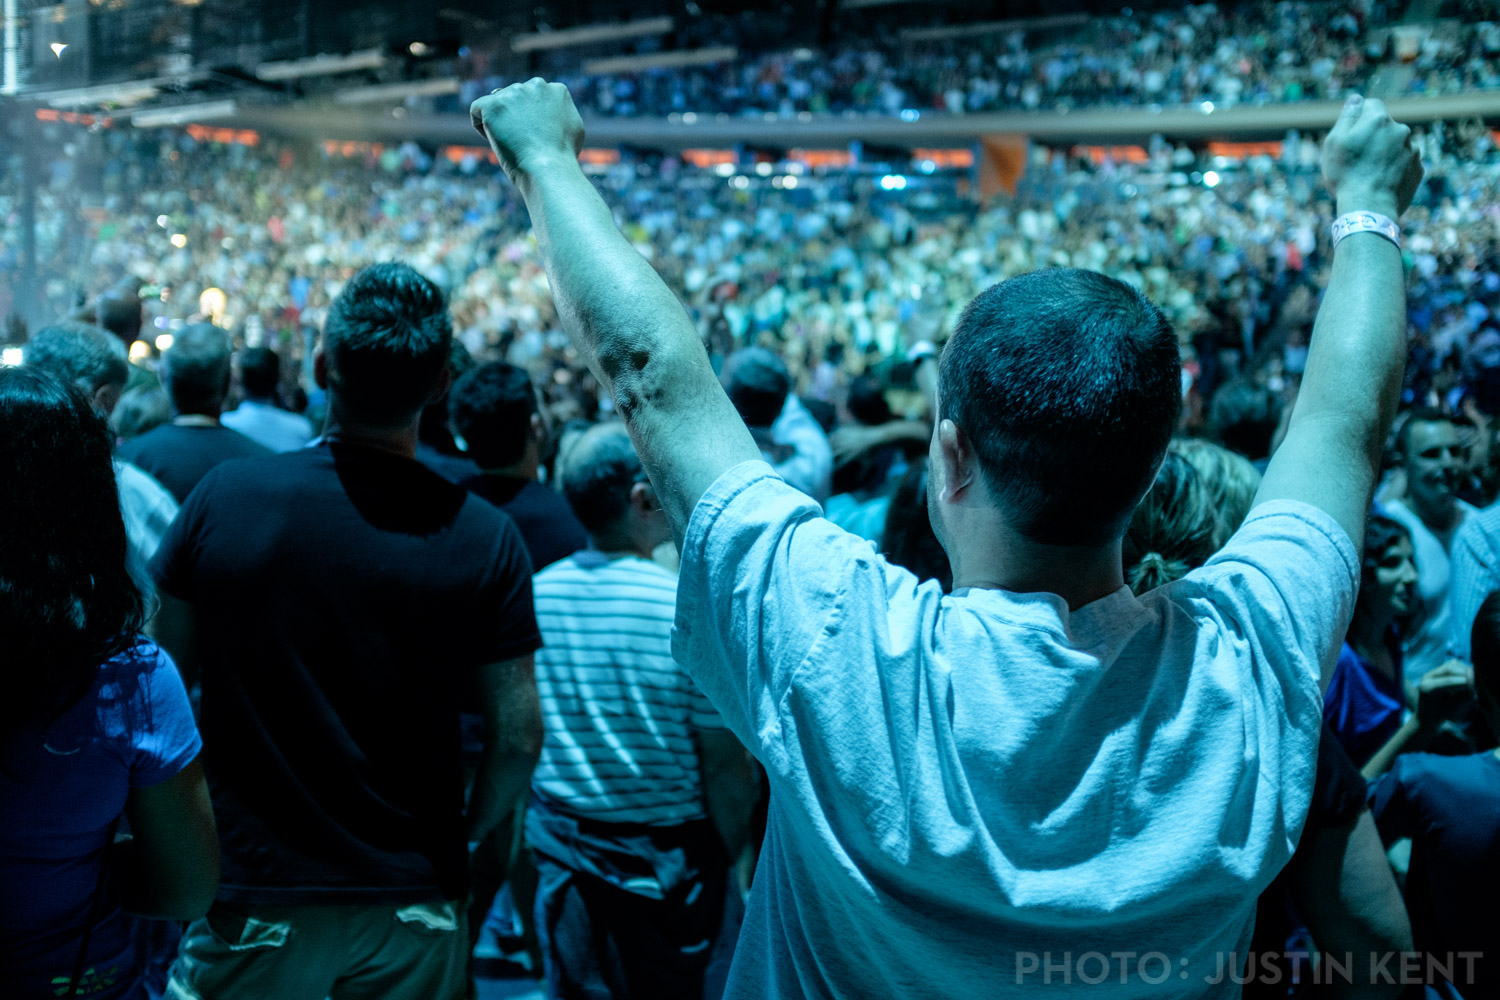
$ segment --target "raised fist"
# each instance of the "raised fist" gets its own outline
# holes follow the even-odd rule
[[[1423,176],[1420,158],[1410,141],[1410,127],[1393,121],[1382,101],[1353,95],[1346,103],[1337,122],[1325,141],[1322,153],[1322,169],[1325,181],[1337,199],[1337,212],[1370,211],[1396,218],[1408,207]]]
[[[583,124],[566,86],[534,78],[524,83],[514,84],[477,100],[470,106],[471,120],[476,130],[486,138],[507,174],[514,179],[533,165],[551,159],[576,159],[584,138]]]

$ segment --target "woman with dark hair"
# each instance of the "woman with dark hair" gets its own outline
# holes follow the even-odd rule
[[[1426,749],[1445,722],[1455,717],[1465,704],[1468,679],[1467,670],[1452,662],[1428,672],[1412,693],[1404,690],[1400,624],[1416,610],[1418,577],[1411,534],[1402,522],[1374,513],[1367,520],[1361,569],[1361,584],[1349,630],[1324,698],[1324,720],[1366,779],[1383,773],[1398,754]],[[1403,724],[1404,708],[1414,700],[1416,712]]]
[[[1351,624],[1324,698],[1324,719],[1357,767],[1363,767],[1401,726],[1404,697],[1402,687],[1402,654],[1399,633],[1400,622],[1416,611],[1418,576],[1410,532],[1401,522],[1373,513],[1366,524],[1359,592]]]
[[[37,368],[0,368],[0,612],[8,691],[0,703],[0,950],[0,995],[12,1000],[48,997],[144,997],[127,914],[185,920],[205,913],[218,883],[218,844],[198,754],[201,747],[181,679],[170,659],[141,634],[142,600],[126,569],[126,540],[112,465],[110,431],[80,391]],[[114,842],[123,814],[134,838]]]
[[[1122,543],[1122,556],[1126,582],[1137,596],[1180,579],[1190,571],[1205,564],[1220,545],[1221,521],[1203,481],[1193,463],[1174,448],[1169,450],[1150,489],[1135,511]]]

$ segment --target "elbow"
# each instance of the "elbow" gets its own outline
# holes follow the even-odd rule
[[[169,911],[166,915],[168,919],[187,921],[201,918],[207,914],[216,897],[220,874],[220,863],[215,842],[213,853],[204,857],[192,871],[183,874],[163,909]]]

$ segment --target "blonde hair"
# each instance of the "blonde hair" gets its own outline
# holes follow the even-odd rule
[[[1135,512],[1123,540],[1122,553],[1126,580],[1134,593],[1138,595],[1179,579],[1192,569],[1202,565],[1216,550],[1215,540],[1220,529],[1220,521],[1196,468],[1178,452],[1169,449],[1154,482]]]
[[[1261,474],[1247,458],[1221,446],[1201,439],[1176,439],[1169,447],[1193,466],[1217,516],[1218,525],[1214,538],[1214,550],[1222,548],[1243,522],[1252,506],[1262,478]]]

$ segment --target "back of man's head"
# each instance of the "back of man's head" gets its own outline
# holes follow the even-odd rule
[[[754,428],[769,428],[782,412],[792,385],[786,365],[778,355],[764,347],[749,347],[737,351],[726,360],[722,374],[722,380],[727,394],[747,426]]]
[[[474,369],[461,377],[450,392],[448,403],[450,419],[454,430],[466,442],[468,455],[483,469],[503,469],[522,460],[531,437],[531,419],[537,410],[531,379],[523,368],[504,362],[492,362]]]
[[[113,386],[123,390],[129,377],[128,357],[124,344],[101,328],[80,322],[64,322],[44,327],[31,336],[22,349],[22,363],[47,370],[54,375],[77,386],[92,397],[102,387]]]
[[[1266,386],[1259,386],[1246,379],[1238,379],[1226,384],[1215,393],[1210,404],[1209,421],[1211,434],[1223,446],[1253,461],[1269,457],[1273,439],[1282,415],[1283,404],[1279,396]]]
[[[435,284],[404,263],[388,262],[370,266],[355,274],[332,305],[324,326],[324,350],[331,395],[343,418],[376,427],[398,427],[417,415],[437,387],[450,357],[451,327],[441,292]]]
[[[135,282],[128,280],[123,283],[102,293],[93,305],[94,318],[99,326],[114,335],[127,345],[138,339],[142,325],[142,311],[140,298],[135,289]]]
[[[1176,425],[1181,405],[1181,362],[1176,336],[1163,314],[1140,293],[1120,281],[1086,270],[1059,268],[1034,272],[1003,281],[977,296],[963,312],[941,358],[938,394],[941,419],[952,419],[975,453],[985,482],[1008,524],[1025,538],[1047,545],[1099,546],[1120,535],[1155,474]]]
[[[631,492],[636,484],[644,480],[643,466],[627,433],[620,424],[597,425],[585,432],[569,450],[563,471],[564,493],[579,520],[592,535],[604,534],[617,525],[629,508]]]
[[[254,399],[265,399],[274,397],[277,391],[280,375],[280,359],[273,349],[263,347],[247,348],[241,353],[239,361],[241,383],[247,396]]]
[[[217,416],[229,389],[231,366],[231,347],[226,332],[211,324],[199,323],[188,326],[175,335],[172,346],[163,355],[164,383],[174,408],[178,413]]]

